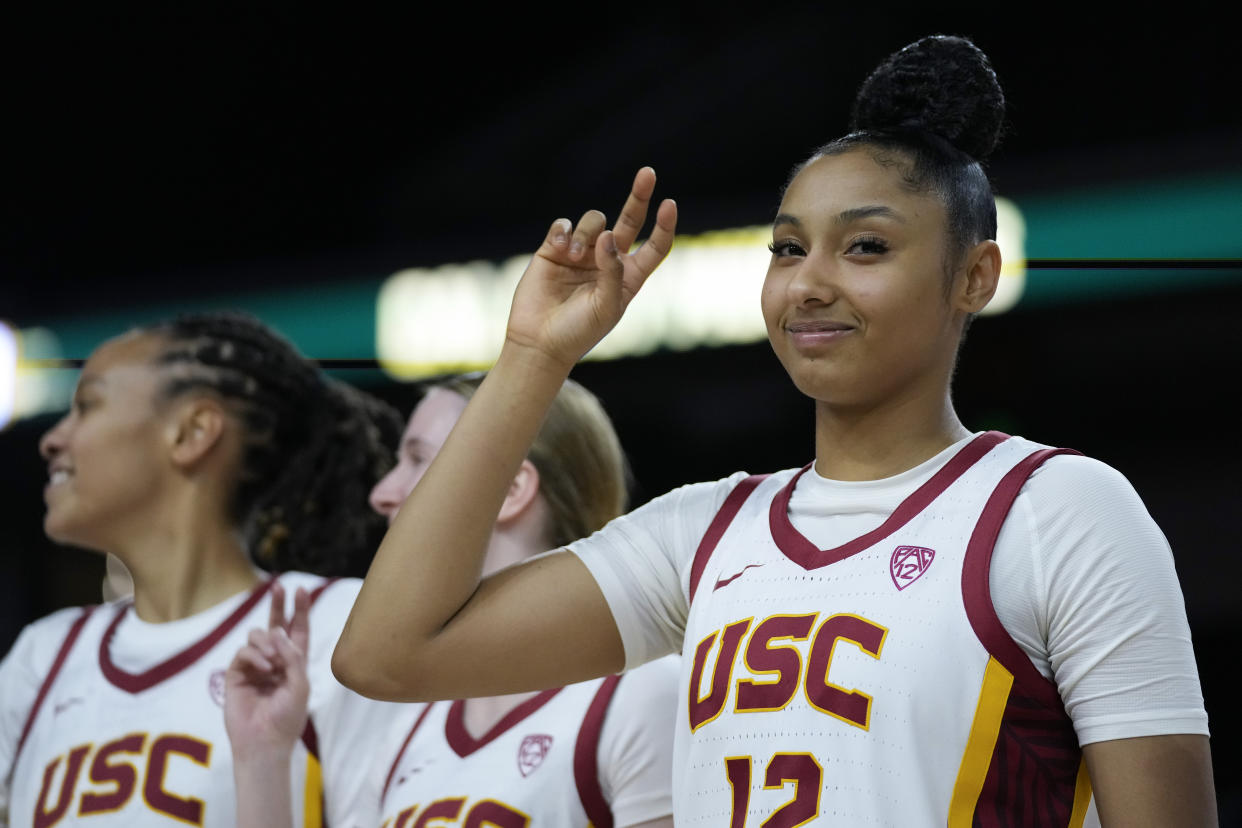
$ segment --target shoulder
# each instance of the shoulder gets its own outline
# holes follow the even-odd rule
[[[44,664],[50,666],[60,648],[77,622],[87,614],[99,610],[99,606],[68,607],[52,613],[29,624],[22,630],[5,659],[6,666],[12,661],[24,664]]]
[[[648,715],[662,704],[674,708],[680,676],[681,656],[674,654],[652,660],[621,674],[611,708],[626,711],[623,715],[636,714]]]
[[[1066,519],[1083,520],[1095,523],[1101,522],[1120,523],[1135,519],[1152,520],[1139,495],[1131,483],[1120,471],[1101,461],[1084,455],[1064,454],[1051,457],[1033,471],[1024,485],[1020,496],[1025,499],[1039,520]]]

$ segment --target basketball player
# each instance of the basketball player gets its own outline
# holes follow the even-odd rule
[[[377,746],[356,757],[361,764],[373,759],[365,812],[350,816],[349,825],[401,827],[429,824],[508,826],[671,826],[672,739],[679,660],[671,655],[641,666],[630,673],[539,692],[438,702],[422,707],[415,724],[390,727],[370,740]],[[555,395],[548,416],[517,471],[493,526],[482,568],[489,574],[592,532],[623,511],[626,493],[624,460],[619,441],[600,403],[580,385],[567,380]],[[287,774],[288,756],[301,732],[305,715],[301,652],[306,634],[305,612],[298,611],[285,633],[283,619],[276,618],[267,632],[256,632],[230,668],[229,719],[247,723],[231,730],[237,766],[241,826],[290,825],[287,791],[276,782]],[[373,508],[393,520],[480,384],[478,377],[464,377],[432,387],[410,417],[396,465],[371,493]],[[337,784],[328,779],[328,794]]]
[[[1095,824],[1110,826],[1216,826],[1206,721],[1183,602],[1168,544],[1126,479],[1102,463],[1015,437],[967,430],[953,409],[949,384],[964,329],[995,291],[1001,264],[990,185],[982,168],[1002,125],[1003,95],[986,56],[964,38],[932,37],[912,44],[885,61],[859,89],[851,134],[823,147],[797,168],[782,195],[761,302],[771,344],[792,380],[815,404],[815,457],[805,468],[686,487],[653,501],[571,548],[482,579],[483,516],[495,511],[554,390],[575,362],[609,330],[672,244],[676,206],[662,203],[651,239],[630,254],[654,187],[653,172],[642,170],[613,230],[598,211],[554,223],[516,290],[500,359],[382,543],[333,658],[343,682],[374,697],[412,699],[532,689],[612,672],[678,649],[683,653],[673,791],[677,826],[840,825],[923,826]],[[778,116],[799,110],[774,89]]]
[[[181,318],[111,339],[93,353],[83,368],[70,411],[40,442],[48,465],[45,530],[57,542],[113,554],[132,578],[132,600],[121,587],[119,600],[92,608],[62,610],[28,626],[0,665],[0,798],[11,826],[231,826],[235,819],[233,771],[223,712],[226,669],[252,626],[266,624],[272,605],[301,590],[317,634],[309,641],[310,717],[285,783],[296,789],[299,824],[316,825],[322,813],[317,781],[354,771],[357,733],[369,715],[396,708],[361,701],[334,681],[329,672],[330,649],[361,581],[357,578],[336,580],[293,570],[315,570],[326,575],[360,573],[384,528],[366,506],[367,491],[388,468],[401,423],[391,408],[327,377],[273,332],[246,315],[208,314]],[[346,805],[328,801],[329,816]]]

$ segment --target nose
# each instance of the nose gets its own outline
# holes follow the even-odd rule
[[[837,299],[839,270],[835,258],[832,254],[815,250],[808,253],[796,269],[788,283],[788,290],[791,299],[801,306],[828,305]]]
[[[375,512],[385,517],[391,522],[395,517],[408,491],[403,491],[401,484],[402,475],[399,466],[394,468],[374,486],[369,495],[369,504]]]
[[[69,415],[65,415],[50,429],[41,436],[38,446],[40,454],[44,459],[49,461],[62,451],[63,451],[68,431],[67,426]]]

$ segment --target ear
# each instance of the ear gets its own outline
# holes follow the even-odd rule
[[[969,250],[965,258],[963,271],[954,297],[956,307],[968,314],[978,313],[986,306],[996,291],[1001,269],[1001,255],[999,245],[993,240],[983,240]]]
[[[497,518],[497,524],[502,525],[515,520],[527,512],[539,494],[540,482],[538,470],[529,459],[524,459],[510,486]]]
[[[170,456],[174,465],[181,468],[187,468],[195,465],[211,453],[214,447],[222,441],[226,425],[227,415],[220,403],[208,397],[199,397],[188,401],[174,408],[167,432]]]

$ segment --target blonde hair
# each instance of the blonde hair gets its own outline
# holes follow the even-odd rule
[[[549,508],[548,540],[554,549],[590,534],[624,512],[628,501],[629,468],[613,425],[599,400],[589,391],[575,381],[567,379],[557,394],[527,456],[539,473],[539,490]],[[469,400],[483,380],[483,374],[469,374],[436,383],[431,387],[447,389]]]

